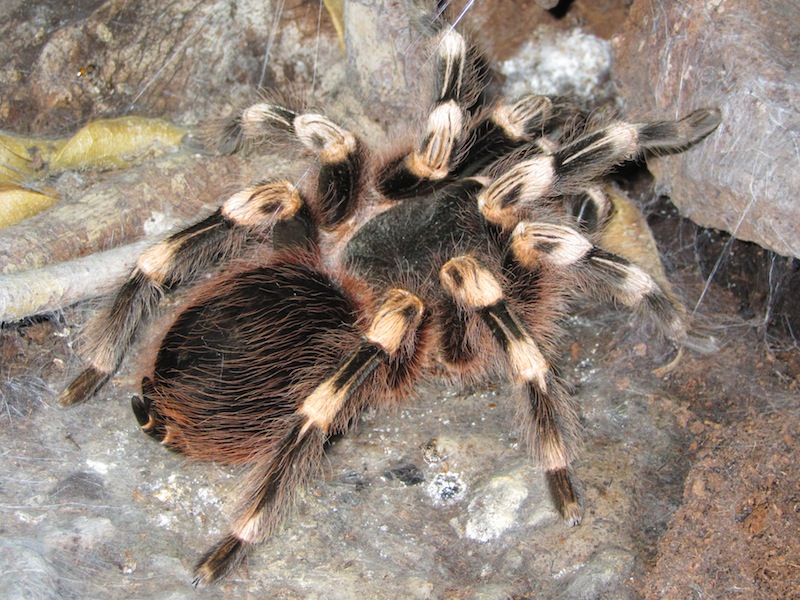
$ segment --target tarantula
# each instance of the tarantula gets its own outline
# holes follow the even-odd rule
[[[344,433],[366,408],[403,402],[423,376],[476,382],[498,372],[516,383],[517,414],[531,452],[543,469],[555,505],[569,526],[580,523],[583,511],[571,467],[579,435],[577,412],[564,384],[554,373],[560,327],[574,298],[580,295],[617,302],[650,316],[667,338],[680,345],[687,331],[684,309],[640,267],[598,245],[613,208],[598,181],[617,165],[647,152],[680,151],[712,132],[720,121],[718,110],[698,110],[679,121],[637,124],[615,121],[571,135],[564,134],[564,102],[535,94],[513,100],[491,96],[487,62],[478,49],[439,17],[435,22],[435,83],[432,107],[419,139],[380,159],[355,135],[322,114],[309,113],[291,102],[261,102],[236,113],[225,125],[220,147],[227,150],[283,140],[311,155],[316,168],[300,185],[286,180],[261,181],[230,196],[215,213],[146,250],[110,304],[89,326],[83,351],[88,366],[61,394],[65,406],[90,398],[114,373],[137,332],[164,295],[188,283],[195,288],[161,341],[150,372],[131,404],[141,429],[165,446],[192,459],[250,466],[230,531],[197,562],[194,584],[214,583],[235,568],[250,548],[275,532],[299,487],[313,475],[330,437]],[[216,268],[212,277],[199,281],[210,268]]]

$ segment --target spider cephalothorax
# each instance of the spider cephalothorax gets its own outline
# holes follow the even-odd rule
[[[664,335],[679,345],[687,332],[683,308],[642,269],[598,245],[612,208],[598,181],[616,165],[646,152],[681,150],[713,131],[720,119],[716,110],[699,110],[676,122],[637,124],[614,121],[558,142],[563,123],[556,100],[534,95],[513,100],[489,97],[485,62],[476,48],[440,20],[436,20],[435,94],[427,124],[415,146],[398,148],[386,158],[376,159],[360,139],[323,115],[307,113],[291,103],[263,102],[239,112],[225,126],[221,147],[229,149],[282,138],[315,156],[317,168],[301,187],[283,179],[260,182],[229,197],[213,215],[146,250],[111,304],[88,329],[85,353],[89,365],[60,397],[63,405],[89,398],[117,368],[137,330],[164,294],[215,267],[215,274],[196,287],[162,340],[152,370],[133,400],[133,412],[146,433],[189,458],[250,466],[230,532],[203,556],[196,567],[195,583],[212,583],[235,567],[251,546],[274,533],[299,486],[313,474],[330,436],[345,432],[365,409],[407,399],[420,378],[433,375],[472,381],[500,372],[516,383],[517,412],[531,452],[544,470],[555,503],[568,525],[580,523],[582,511],[570,467],[576,451],[579,423],[569,394],[553,370],[560,324],[577,294],[618,302],[651,317]]]

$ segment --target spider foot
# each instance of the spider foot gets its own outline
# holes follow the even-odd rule
[[[196,587],[204,587],[215,583],[232,571],[240,564],[247,554],[250,544],[233,535],[229,534],[212,547],[207,553],[200,558],[195,567],[192,585]]]
[[[560,468],[558,469],[548,470],[545,474],[552,500],[567,526],[571,527],[579,525],[582,521],[583,509],[581,505],[579,496],[573,483],[573,478],[570,474],[568,468]]]
[[[63,392],[59,395],[58,402],[61,406],[69,406],[83,402],[89,398],[110,378],[110,374],[99,370],[93,367],[89,367],[76,377]]]

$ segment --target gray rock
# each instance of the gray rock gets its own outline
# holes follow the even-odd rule
[[[0,29],[0,45],[8,59],[0,68],[0,112],[4,127],[24,132],[59,133],[77,123],[103,115],[133,114],[162,116],[178,122],[193,124],[218,114],[221,100],[240,102],[253,98],[255,88],[268,85],[283,88],[293,84],[309,89],[319,71],[331,71],[342,55],[321,50],[320,46],[336,44],[334,35],[319,36],[311,46],[304,41],[317,34],[316,14],[276,10],[275,2],[240,0],[234,3],[175,1],[166,6],[158,2],[137,3],[135,7],[122,0],[84,0],[68,6],[49,2],[10,2]]]
[[[621,600],[626,597],[632,597],[629,591],[621,587],[624,582],[632,573],[635,560],[634,555],[627,551],[616,548],[606,548],[595,553],[575,574],[571,576],[568,582],[559,592],[557,596],[558,600],[596,600],[612,597]]]
[[[570,321],[568,339],[575,342],[575,361],[565,360],[561,376],[576,385],[575,396],[586,424],[586,443],[574,468],[583,481],[586,515],[582,526],[568,529],[557,519],[538,469],[531,463],[513,420],[515,392],[506,382],[488,382],[471,391],[440,384],[421,386],[417,400],[389,413],[366,415],[348,436],[332,445],[322,469],[278,534],[255,550],[243,566],[219,586],[202,592],[203,598],[346,598],[361,597],[476,598],[547,597],[596,589],[617,595],[632,556],[661,531],[681,497],[687,435],[675,421],[678,401],[664,391],[664,383],[627,352],[628,317]],[[40,337],[17,350],[21,332],[2,329],[3,352],[0,445],[4,450],[0,498],[3,592],[34,590],[43,598],[194,598],[199,594],[189,586],[193,561],[225,531],[239,472],[207,464],[191,464],[141,434],[128,405],[139,384],[138,347],[130,351],[122,371],[88,404],[61,411],[56,408],[55,398],[78,369],[64,325],[33,324]],[[183,55],[170,37],[159,51],[162,58],[191,58],[174,79],[145,62],[141,81],[154,81],[138,101],[172,118],[190,119],[224,97],[224,89],[237,94],[249,86],[261,66],[274,12],[263,3],[247,14],[248,4],[210,3],[185,19]],[[284,83],[294,63],[303,86],[314,44],[300,43],[301,48],[283,49],[267,69],[284,65],[274,81]],[[235,44],[238,64],[207,62],[204,30],[189,36],[202,23],[213,24],[219,43]],[[70,104],[67,111],[83,118],[98,115],[110,100],[89,89],[79,99],[94,98],[92,107]],[[335,75],[338,47],[324,35],[319,70]],[[86,3],[76,19],[86,20],[101,5],[113,13],[118,3]],[[71,310],[61,317],[70,327],[85,320],[85,312]],[[158,12],[145,2],[135,22],[140,26]],[[97,48],[102,76],[112,50],[102,43]],[[411,478],[385,477],[408,464],[415,467]],[[43,72],[34,46],[25,48],[35,72]],[[112,97],[131,103],[122,79],[112,79],[120,93]],[[209,64],[226,75],[218,82],[208,74]],[[46,16],[51,3],[37,3],[34,8]],[[43,31],[38,43],[49,47],[49,31]],[[288,40],[296,23],[279,32]],[[94,19],[87,30],[104,33]],[[37,16],[33,24],[43,26],[48,20]]]
[[[467,521],[465,527],[466,538],[480,542],[485,542],[500,537],[511,527],[519,521],[518,513],[522,504],[528,496],[528,491],[524,481],[512,476],[502,475],[493,478],[475,495],[469,504],[467,511]]]
[[[800,6],[793,0],[782,0],[766,3],[755,0],[731,2],[696,0],[666,3],[637,0],[632,7],[624,31],[613,40],[614,69],[627,115],[674,118],[700,107],[718,106],[723,112],[722,126],[702,144],[686,153],[648,161],[651,169],[682,214],[702,226],[725,230],[742,240],[752,241],[785,256],[800,257],[800,202],[796,192],[800,187],[800,157],[797,138],[800,131],[800,46],[796,43]]]
[[[3,536],[0,540],[0,595],[7,600],[56,600],[62,598],[63,589],[58,570],[47,556],[45,548],[39,541],[29,538],[13,539]]]
[[[503,62],[499,68],[506,77],[504,92],[511,97],[532,93],[547,95],[559,95],[573,98],[579,102],[591,101],[595,106],[613,95],[610,83],[611,55],[609,42],[581,30],[557,31],[541,26],[532,34],[532,39],[522,46],[514,57]]]

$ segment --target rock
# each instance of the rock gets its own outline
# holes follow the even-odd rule
[[[774,411],[775,386],[790,385],[774,375],[775,363],[752,359],[758,340],[741,326],[722,349],[739,348],[738,360],[685,356],[667,380],[649,372],[663,361],[654,341],[643,345],[627,314],[585,309],[569,322],[561,376],[572,385],[586,430],[586,442],[574,469],[583,482],[586,513],[581,527],[565,528],[550,502],[541,472],[532,463],[514,423],[515,387],[493,380],[465,392],[446,384],[422,385],[417,399],[392,411],[365,415],[349,435],[332,444],[325,461],[277,535],[257,548],[231,579],[201,593],[204,598],[253,597],[296,598],[551,598],[563,595],[624,598],[632,555],[645,569],[654,559],[655,546],[679,506],[693,453],[712,424],[698,428],[690,410],[704,410],[709,420],[723,414],[738,423],[753,413]],[[0,330],[0,400],[5,476],[0,487],[0,591],[13,598],[33,589],[36,598],[197,598],[190,584],[193,561],[226,531],[239,477],[237,470],[188,462],[142,435],[130,410],[130,395],[138,391],[137,347],[130,352],[122,370],[97,398],[84,405],[57,411],[55,398],[78,368],[67,329],[91,312],[86,307],[69,309],[55,321],[38,320]],[[219,39],[237,45],[238,60],[247,60],[255,73],[210,74],[202,52],[188,47],[208,41],[201,30],[184,45],[185,55],[203,87],[200,97],[169,88],[157,100],[169,118],[188,119],[258,80],[274,13],[265,8],[246,15],[246,2],[203,4],[197,10],[217,10],[206,23],[228,19],[234,4],[239,10]],[[23,10],[30,11],[29,39],[33,40],[38,26],[46,29],[24,52],[35,71],[39,48],[58,27],[89,18],[99,6],[117,7],[117,1],[77,0],[68,7],[82,7],[68,20],[57,3],[11,1],[14,24]],[[490,491],[507,490],[514,522],[493,538],[481,542],[466,535],[466,524]],[[318,91],[327,89],[321,74],[333,75],[342,52],[312,32],[298,51],[307,57],[321,41]],[[728,503],[755,533],[765,525],[760,496],[751,504]],[[480,35],[500,48],[510,29],[530,22],[513,14],[493,28],[481,28]],[[277,38],[266,73],[301,56],[283,48],[287,60],[275,57]],[[89,108],[76,104],[79,118],[94,118],[104,101],[101,97]],[[153,4],[144,3],[132,26],[146,28]],[[42,108],[44,116],[30,127],[56,122],[64,112]],[[235,190],[240,172],[235,168],[228,179],[212,178]],[[521,1],[497,4],[497,12],[523,10]],[[165,71],[151,70],[153,95]],[[272,176],[276,162],[265,159],[262,176]],[[165,207],[185,199],[183,193],[163,198]],[[300,88],[308,83],[302,61],[297,71]],[[115,93],[110,97],[129,107],[131,98]],[[675,557],[664,545],[662,560],[666,564]],[[304,13],[302,2],[283,21]],[[177,47],[165,40],[164,60]],[[317,7],[311,2],[312,21],[316,27]],[[784,567],[798,564],[795,552]],[[11,50],[13,69],[21,64]],[[244,22],[261,19],[251,30]],[[291,23],[279,35],[291,36]],[[91,86],[103,89],[100,76]]]
[[[471,501],[468,508],[468,519],[466,524],[465,533],[468,538],[476,541],[483,542],[500,537],[504,532],[518,522],[518,512],[523,502],[528,496],[528,491],[526,485],[519,477],[503,476],[498,476],[491,479],[488,483]]]
[[[732,590],[738,590],[736,598],[794,598],[800,588],[800,571],[796,566],[800,553],[800,466],[796,458],[800,445],[800,420],[796,408],[796,396],[778,394],[771,399],[775,411],[751,415],[747,421],[728,427],[716,427],[707,433],[708,439],[686,481],[683,504],[676,513],[668,531],[658,543],[659,557],[651,571],[639,580],[637,590],[647,599],[672,600],[694,597],[719,597]]]
[[[432,92],[421,72],[424,68],[420,56],[426,55],[430,40],[430,31],[424,34],[413,26],[411,14],[404,10],[397,10],[397,6],[360,0],[345,3],[344,19],[345,29],[346,64],[348,88],[355,91],[355,98],[348,100],[362,107],[367,115],[382,122],[383,126],[390,125],[386,119],[396,122],[412,119],[419,120],[420,106],[411,107],[406,100],[410,94],[414,97],[428,97]],[[364,120],[357,117],[360,125]]]
[[[616,548],[608,548],[599,551],[592,556],[558,593],[557,598],[561,600],[590,600],[613,597],[620,599],[634,597],[631,590],[620,587],[631,574],[634,564],[634,555],[624,550]]]
[[[613,40],[614,68],[627,116],[673,118],[704,106],[719,106],[723,113],[722,126],[703,143],[686,153],[648,161],[651,169],[682,214],[702,226],[725,230],[740,239],[755,242],[782,255],[800,257],[800,202],[795,191],[800,187],[800,161],[797,143],[800,115],[795,108],[800,104],[800,55],[796,31],[800,16],[800,6],[793,0],[766,3],[750,0],[737,2],[696,0],[677,3],[654,3],[648,0],[637,0],[632,7],[624,30]]]
[[[530,93],[568,96],[579,102],[590,102],[595,106],[609,99],[614,93],[609,84],[611,63],[610,45],[607,41],[578,29],[566,31],[557,31],[541,26],[533,34],[531,39],[520,47],[518,53],[512,58],[502,62],[500,69],[505,77],[504,93],[511,97]]]
[[[63,588],[58,571],[47,556],[47,552],[39,541],[27,538],[19,538],[11,539],[3,536],[0,540],[0,587],[3,597],[9,600],[56,600],[62,597]]]
[[[338,60],[336,52],[320,52],[320,45],[336,46],[336,37],[328,20],[319,36],[317,10],[291,9],[277,11],[273,2],[245,1],[227,4],[212,2],[199,5],[188,0],[179,0],[166,7],[157,1],[134,4],[122,0],[96,1],[84,0],[69,6],[40,2],[12,2],[0,28],[0,47],[8,58],[0,69],[0,118],[5,129],[11,126],[19,133],[63,133],[64,129],[105,114],[157,115],[182,123],[194,123],[217,113],[221,98],[245,100],[254,97],[253,90],[260,86],[302,85],[308,89],[318,70],[329,70]],[[306,39],[316,39],[317,44],[304,44]]]

